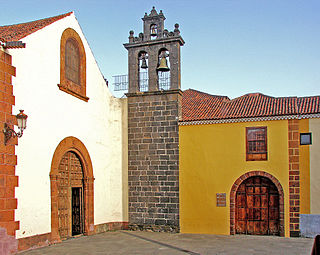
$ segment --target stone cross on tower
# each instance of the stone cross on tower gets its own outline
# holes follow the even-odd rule
[[[184,43],[179,30],[179,24],[175,25],[174,31],[170,32],[163,27],[165,18],[161,10],[159,15],[154,7],[148,16],[147,12],[142,19],[144,24],[144,32],[135,37],[134,32],[130,30],[129,42],[123,45],[128,51],[129,86],[128,99],[128,159],[129,203],[129,223],[132,228],[154,229],[161,229],[167,231],[179,231],[179,134],[178,121],[181,115],[181,91],[180,48]]]

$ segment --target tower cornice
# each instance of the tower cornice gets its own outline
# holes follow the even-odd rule
[[[126,49],[132,48],[135,47],[148,46],[160,44],[175,42],[179,42],[181,46],[185,44],[185,42],[181,36],[177,36],[179,37],[162,38],[153,40],[145,41],[132,42],[123,44]]]

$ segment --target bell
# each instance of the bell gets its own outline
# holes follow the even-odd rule
[[[167,60],[166,57],[162,56],[164,57],[161,57],[160,61],[160,65],[158,66],[157,71],[166,72],[168,72],[170,69],[167,64]]]
[[[142,58],[141,63],[141,68],[143,69],[147,69],[148,68],[147,63],[145,58]]]
[[[157,36],[157,30],[156,26],[152,26],[151,29],[150,35],[153,36]]]

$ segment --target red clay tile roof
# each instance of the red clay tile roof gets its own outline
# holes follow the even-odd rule
[[[183,92],[182,106],[183,120],[185,121],[189,120],[202,119],[211,119],[211,117],[219,114],[218,112],[221,107],[225,101],[231,100],[225,96],[215,96],[195,90],[190,89]]]
[[[279,97],[279,98],[267,96],[259,93],[248,94],[231,100],[227,97],[223,96],[217,96],[190,89],[183,92],[182,105],[182,113],[183,121],[204,120],[232,119],[239,118],[246,118],[263,117],[287,115],[308,114],[320,113],[320,96],[306,97]]]
[[[313,96],[309,97],[302,97],[298,98],[299,113],[302,114],[319,113],[320,111],[320,96]]]
[[[12,25],[4,26],[0,26],[0,40],[3,42],[13,41],[17,41],[41,29],[59,20],[72,14],[72,12],[52,17],[34,21],[30,22]]]

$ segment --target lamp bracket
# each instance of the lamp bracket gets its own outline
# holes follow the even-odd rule
[[[15,132],[13,128],[12,130],[6,122],[4,125],[4,127],[3,132],[5,137],[4,138],[4,144],[6,145],[11,138],[14,137],[18,137],[18,138],[22,137],[23,133],[23,132],[22,128],[19,132]]]

